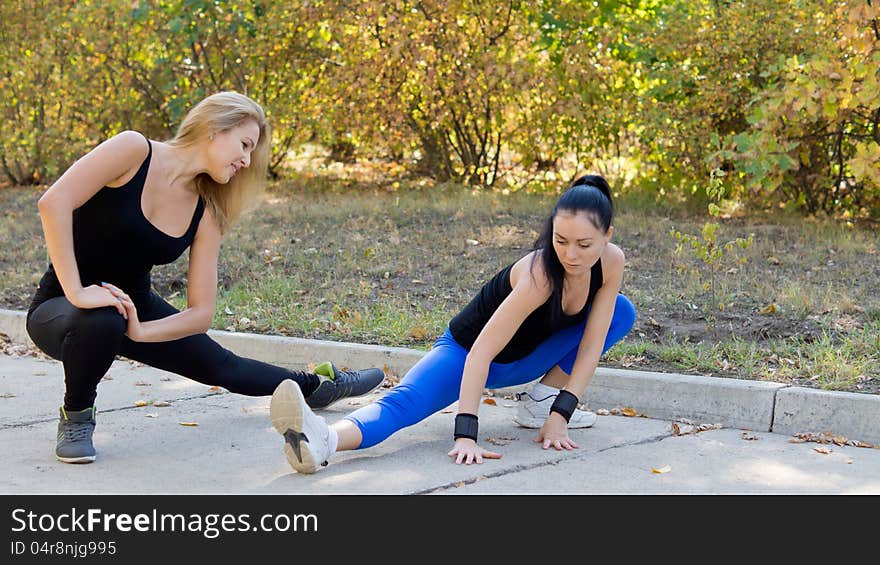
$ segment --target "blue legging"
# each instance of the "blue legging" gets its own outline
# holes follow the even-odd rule
[[[384,440],[402,428],[416,424],[434,413],[447,407],[458,399],[465,361],[468,351],[455,341],[448,328],[434,344],[431,350],[410,369],[400,383],[377,401],[353,412],[346,417],[357,425],[363,436],[359,449],[370,447]],[[501,388],[524,384],[538,379],[557,364],[567,375],[571,373],[587,320],[580,324],[558,331],[542,343],[528,356],[510,363],[490,363],[486,388]],[[629,332],[634,324],[636,313],[633,304],[624,296],[619,293],[603,349],[603,354]]]

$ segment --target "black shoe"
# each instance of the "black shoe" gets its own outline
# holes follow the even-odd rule
[[[385,374],[380,368],[370,368],[357,371],[342,371],[338,369],[330,362],[323,362],[313,370],[321,378],[318,387],[306,398],[306,402],[312,409],[319,409],[326,408],[342,398],[363,396],[373,391],[384,382]]]

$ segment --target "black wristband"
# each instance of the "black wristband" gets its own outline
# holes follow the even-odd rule
[[[561,390],[551,406],[550,411],[552,412],[556,412],[564,417],[567,423],[569,421],[577,406],[579,400],[577,396],[566,390]]]
[[[467,438],[474,440],[476,442],[478,438],[478,418],[476,415],[464,413],[460,413],[455,416],[454,439]]]

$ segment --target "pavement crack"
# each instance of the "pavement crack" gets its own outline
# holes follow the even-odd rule
[[[51,417],[7,424],[0,424],[0,431],[11,429],[23,428],[35,425],[58,421],[58,415]],[[226,394],[225,392],[213,392],[202,395],[198,395],[180,398],[169,401],[172,405],[179,402],[194,400],[198,400]],[[125,406],[103,410],[98,410],[97,414],[101,414],[146,408],[150,406],[149,405],[141,407],[137,406]]]
[[[769,431],[773,433],[775,425],[776,410],[778,399],[778,395],[779,391],[785,389],[790,388],[793,385],[787,384],[783,386],[774,390],[773,393],[773,399],[770,416],[770,422]]]
[[[593,455],[616,449],[636,446],[646,444],[655,443],[674,436],[671,432],[652,436],[638,440],[614,445],[576,455],[570,458],[564,458],[551,461],[543,461],[530,464],[523,464],[459,481],[452,482],[410,492],[409,494],[418,495],[431,494],[454,489],[481,481],[510,475],[543,467],[554,466],[564,462],[584,459]]]

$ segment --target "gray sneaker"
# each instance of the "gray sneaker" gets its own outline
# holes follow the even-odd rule
[[[95,416],[95,408],[91,407],[80,411],[68,411],[61,407],[57,435],[57,441],[55,454],[58,460],[68,463],[90,463],[95,460],[96,452],[92,442],[92,438],[96,423]]]
[[[383,370],[376,368],[371,368],[355,371],[342,371],[330,362],[324,362],[315,367],[313,372],[319,376],[320,382],[318,386],[305,400],[309,407],[313,409],[321,409],[326,408],[342,398],[363,396],[373,391],[383,383],[385,376]]]

